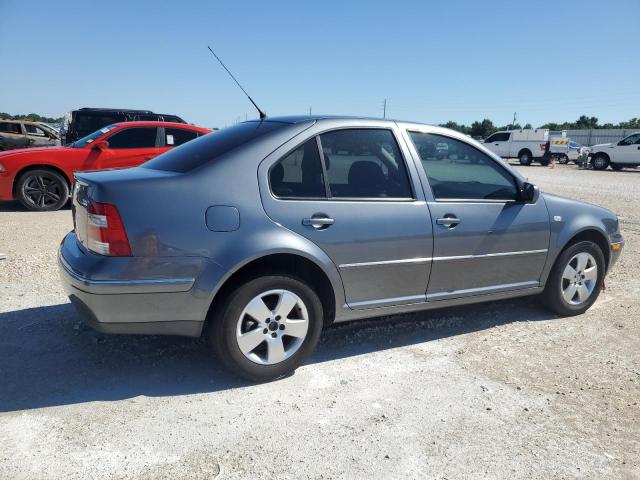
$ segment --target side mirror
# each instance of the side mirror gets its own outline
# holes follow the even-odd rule
[[[540,193],[539,188],[533,184],[527,182],[523,182],[521,189],[521,193],[520,197],[522,202],[531,204],[536,203],[539,197]]]
[[[105,140],[101,140],[93,144],[92,148],[98,150],[104,150],[109,148],[109,142]]]

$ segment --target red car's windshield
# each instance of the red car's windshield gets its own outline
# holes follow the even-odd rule
[[[116,125],[109,125],[98,130],[89,135],[82,138],[68,145],[73,148],[81,148],[85,147],[94,141],[95,139],[116,128]]]

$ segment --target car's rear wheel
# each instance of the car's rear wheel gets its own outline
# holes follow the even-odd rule
[[[286,275],[270,275],[257,278],[239,286],[226,297],[219,306],[214,306],[214,313],[208,333],[209,339],[218,357],[229,370],[251,381],[269,381],[285,376],[293,372],[314,350],[319,340],[323,322],[322,304],[314,291],[306,284],[297,278]]]
[[[569,158],[567,155],[563,154],[561,154],[558,159],[559,163],[564,165],[569,163]]]
[[[560,254],[549,275],[545,289],[542,295],[542,300],[546,306],[560,315],[565,316],[577,315],[585,312],[596,300],[601,290],[605,272],[605,262],[603,253],[596,243],[589,241],[582,241],[570,246]]]
[[[616,163],[611,163],[610,165],[613,170],[618,171],[622,170],[624,168],[623,165],[615,164]]]
[[[609,163],[609,160],[607,156],[603,154],[597,154],[592,160],[592,165],[595,171],[596,170],[604,170],[608,167]]]
[[[23,173],[19,178],[16,185],[16,196],[19,201],[25,208],[35,211],[50,211],[57,210],[64,206],[68,200],[69,196],[69,186],[66,179],[59,173],[53,170],[47,169],[34,169]]]
[[[540,164],[543,166],[548,166],[550,163],[550,159],[546,157],[544,157],[540,159]]]
[[[531,152],[527,150],[524,150],[519,153],[518,158],[521,165],[525,166],[529,166],[532,162],[532,157]]]

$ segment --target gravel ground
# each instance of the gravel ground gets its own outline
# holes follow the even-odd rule
[[[607,172],[579,171],[573,166],[521,168],[522,172],[545,191],[604,205],[619,214],[627,245],[598,302],[583,316],[557,319],[530,298],[338,325],[326,330],[316,354],[294,376],[270,384],[251,385],[235,379],[216,366],[201,340],[179,338],[104,336],[84,326],[64,295],[57,278],[55,254],[59,241],[71,227],[71,212],[29,213],[12,203],[0,205],[0,252],[7,254],[0,267],[0,479],[306,478],[640,478],[640,171]]]

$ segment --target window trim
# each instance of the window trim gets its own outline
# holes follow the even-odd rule
[[[415,202],[417,198],[410,169],[407,160],[403,154],[398,137],[393,129],[386,126],[368,126],[364,127],[356,126],[342,126],[335,128],[330,128],[315,133],[313,136],[306,139],[282,155],[268,167],[267,174],[269,190],[272,197],[277,200],[290,201],[319,201],[352,202],[373,202],[408,203]],[[324,154],[320,137],[323,134],[342,130],[386,130],[390,132],[394,140],[404,166],[410,190],[412,197],[338,197],[332,195],[328,178]],[[297,149],[313,138],[315,136],[318,147],[323,175],[323,181],[325,185],[325,197],[278,197],[273,191],[271,184],[271,170],[282,160]]]
[[[408,136],[412,146],[417,156],[417,162],[422,169],[433,199],[438,203],[479,203],[494,204],[499,203],[503,204],[512,203],[521,203],[521,189],[519,180],[501,161],[497,161],[492,157],[470,143],[458,138],[444,134],[407,129]],[[424,135],[433,135],[443,137],[461,142],[480,153],[486,157],[505,172],[513,181],[516,192],[516,199],[484,199],[462,198],[439,198],[435,195],[428,175],[422,163],[422,159],[411,135],[412,133]]]

